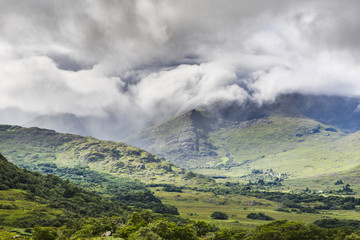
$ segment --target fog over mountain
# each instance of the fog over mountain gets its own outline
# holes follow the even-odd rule
[[[93,0],[19,0],[1,0],[0,5],[0,123],[20,124],[27,122],[39,115],[70,113],[80,117],[84,124],[103,138],[126,135],[159,121],[170,118],[194,108],[222,108],[251,102],[258,104],[273,102],[278,95],[292,93],[354,97],[360,96],[359,40],[360,28],[360,2],[355,0],[338,1],[334,0],[302,1],[282,0],[222,1],[218,0],[176,1],[154,0],[113,1]]]

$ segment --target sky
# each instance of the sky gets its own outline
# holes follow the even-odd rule
[[[241,104],[249,100],[261,103],[274,101],[279,94],[294,93],[335,95],[356,97],[360,96],[360,13],[360,0],[314,0],[310,1],[274,0],[182,0],[176,1],[162,0],[0,0],[0,123],[23,124],[39,114],[73,113],[77,116],[111,120],[111,127],[136,131],[159,121],[170,118],[193,108]]]

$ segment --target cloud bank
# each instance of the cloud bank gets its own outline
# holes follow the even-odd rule
[[[36,115],[68,112],[83,117],[93,117],[107,120],[118,133],[123,129],[135,131],[147,125],[176,115],[189,109],[215,105],[240,104],[249,99],[256,102],[273,101],[279,94],[297,92],[309,94],[319,94],[349,96],[360,96],[359,40],[360,28],[360,2],[355,0],[340,1],[334,0],[302,1],[283,0],[227,1],[214,0],[180,1],[152,0],[116,1],[108,0],[19,0],[2,0],[0,4],[0,114],[0,122],[18,123]]]

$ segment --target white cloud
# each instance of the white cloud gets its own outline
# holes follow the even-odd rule
[[[359,69],[359,48],[360,18],[358,14],[360,2],[353,0],[342,2],[334,0],[304,1],[272,0],[238,1],[203,0],[193,1],[187,0],[175,1],[153,0],[115,1],[89,0],[30,0],[24,1],[2,0],[0,4],[0,110],[12,108],[21,111],[41,114],[48,113],[70,112],[78,115],[103,117],[108,114],[115,119],[114,126],[120,128],[133,124],[139,126],[175,115],[189,109],[214,104],[229,104],[236,102],[240,104],[247,99],[254,99],[261,102],[274,99],[278,94],[293,92],[358,96],[360,92]],[[23,115],[15,114],[16,118]]]

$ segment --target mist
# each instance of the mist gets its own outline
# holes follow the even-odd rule
[[[355,0],[342,1],[332,0],[306,1],[272,0],[239,1],[201,0],[196,1],[184,0],[179,1],[151,0],[118,1],[88,0],[24,0],[20,1],[2,0],[0,6],[0,122],[8,124],[24,124],[39,115],[49,114],[72,113],[79,117],[95,136],[103,138],[120,139],[125,136],[194,108],[225,107],[253,102],[259,105],[274,102],[279,95],[294,93],[317,95],[356,97],[360,96],[359,66],[360,2]]]

